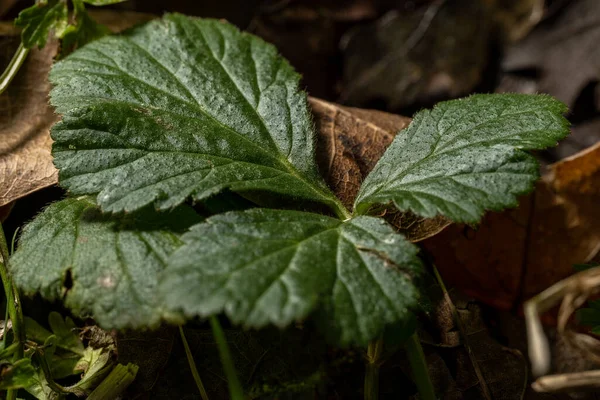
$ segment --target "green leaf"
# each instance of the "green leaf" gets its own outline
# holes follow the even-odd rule
[[[568,134],[568,122],[560,115],[567,110],[562,103],[546,95],[497,94],[493,95],[474,95],[467,98],[439,103],[434,109],[419,112],[406,130],[399,133],[373,170],[364,181],[355,203],[358,213],[365,213],[373,204],[393,202],[400,211],[411,211],[424,217],[433,217],[440,214],[456,221],[473,223],[478,221],[486,209],[497,210],[517,205],[517,197],[531,190],[538,175],[538,164],[533,156],[527,154],[524,150],[542,149],[553,145]]]
[[[101,348],[99,349],[95,349],[88,347],[84,350],[84,354],[75,367],[75,370],[83,371],[83,374],[79,382],[70,388],[76,388],[86,393],[90,393],[95,388],[96,388],[109,373],[113,367],[110,353]]]
[[[344,213],[339,202],[319,177],[314,157],[314,131],[305,94],[298,89],[299,76],[273,46],[226,23],[214,20],[201,20],[174,14],[148,23],[121,36],[105,37],[82,48],[54,66],[50,78],[55,85],[50,99],[64,119],[52,129],[54,162],[60,170],[60,183],[74,194],[97,194],[97,202],[105,212],[132,211],[151,203],[161,210],[172,208],[190,197],[200,200],[228,188],[235,191],[264,190],[326,203]]]
[[[204,317],[223,312],[236,324],[257,328],[272,324],[283,327],[295,321],[306,318],[311,311],[318,309],[321,316],[318,320],[324,333],[340,344],[365,344],[383,331],[385,325],[410,318],[412,307],[417,305],[417,291],[411,279],[422,270],[416,248],[382,220],[370,217],[358,217],[345,222],[329,217],[305,212],[253,209],[242,212],[233,212],[215,216],[194,227],[181,238],[186,243],[171,256],[168,268],[161,279],[160,290],[167,308],[187,315]]]
[[[52,311],[49,315],[49,324],[52,332],[47,330],[30,317],[24,317],[25,328],[27,339],[42,344],[53,334],[57,339],[56,346],[62,349],[67,350],[80,355],[83,354],[84,347],[82,342],[76,332],[78,328],[70,317],[63,318],[60,313]]]
[[[52,389],[50,387],[42,369],[38,368],[30,385],[24,389],[38,400],[62,400],[63,396]]]
[[[92,315],[101,326],[108,328],[155,326],[165,314],[156,296],[158,274],[165,268],[165,261],[170,253],[181,244],[177,234],[200,219],[190,208],[179,208],[170,213],[159,214],[149,210],[112,219],[100,213],[96,205],[88,198],[70,198],[51,205],[23,230],[18,249],[10,261],[16,283],[26,295],[38,294],[49,300],[61,300],[77,314],[83,316]]]
[[[0,364],[1,373],[0,378],[0,390],[17,389],[26,387],[30,385],[34,382],[36,373],[34,367],[33,367],[29,358],[23,358],[11,364],[5,364],[7,363]]]
[[[68,21],[68,10],[66,1],[62,0],[41,0],[36,4],[24,10],[20,13],[15,21],[16,26],[23,28],[21,36],[24,47],[29,49],[37,45],[39,48],[43,48],[47,42],[50,31],[54,29],[56,37],[61,37],[67,27]]]
[[[65,31],[62,39],[61,48],[61,56],[83,46],[88,43],[98,39],[110,33],[110,31],[106,26],[99,24],[93,19],[89,15],[84,9],[75,12],[75,20],[74,24],[69,25]]]

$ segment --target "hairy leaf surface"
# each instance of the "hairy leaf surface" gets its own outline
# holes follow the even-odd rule
[[[135,214],[111,218],[102,214],[90,198],[69,198],[51,205],[23,230],[18,249],[11,260],[15,281],[21,290],[28,295],[39,294],[49,300],[63,299],[65,305],[81,316],[92,315],[103,328],[143,327],[155,326],[165,314],[157,296],[158,275],[165,267],[167,258],[173,250],[181,244],[177,234],[200,219],[190,208],[179,208],[170,213],[159,214],[145,210]]]
[[[317,307],[322,318],[318,318],[323,332],[341,344],[365,344],[383,331],[385,325],[408,318],[417,301],[417,290],[411,280],[420,271],[421,265],[417,255],[417,247],[408,242],[381,219],[369,217],[358,217],[345,222],[333,218],[305,212],[253,209],[248,211],[223,214],[211,218],[197,225],[182,237],[186,244],[173,254],[161,282],[161,292],[169,309],[191,316],[205,316],[223,312],[235,323],[257,328],[272,324],[283,327],[306,316]]]
[[[486,209],[497,210],[517,205],[517,197],[532,189],[534,181],[538,178],[538,164],[534,157],[524,151],[544,148],[552,145],[568,134],[568,122],[560,115],[566,111],[565,105],[550,97],[543,95],[499,94],[493,95],[474,95],[467,98],[440,103],[432,109],[419,112],[406,130],[397,136],[363,184],[354,206],[360,212],[364,212],[372,204],[393,202],[399,210],[405,211],[409,210],[424,217],[431,217],[440,214],[457,221],[466,222],[477,222]]]
[[[59,38],[67,27],[68,21],[68,10],[66,1],[62,0],[42,0],[36,4],[22,11],[15,21],[15,25],[23,28],[22,34],[22,42],[25,48],[31,48],[37,45],[40,48],[44,47],[46,43],[51,30],[55,30],[55,36]]]
[[[64,117],[51,131],[55,142],[53,150],[61,184],[76,194],[98,194],[97,201],[104,211],[131,211],[153,202],[160,209],[172,208],[190,197],[200,200],[227,188],[237,191],[256,189],[271,191],[326,203],[339,203],[319,176],[314,159],[314,133],[305,94],[298,89],[299,76],[272,46],[251,35],[239,32],[234,26],[215,20],[200,20],[174,14],[117,37],[105,37],[77,51],[53,68],[50,78],[56,87],[51,94],[51,102]]]

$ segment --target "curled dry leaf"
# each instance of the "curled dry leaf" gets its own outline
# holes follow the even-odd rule
[[[321,172],[328,184],[347,207],[351,208],[363,180],[375,165],[398,132],[407,127],[411,120],[408,118],[380,111],[346,107],[315,98],[310,98],[309,101],[312,108],[318,133],[317,158]],[[388,210],[382,210],[382,215],[413,242],[419,241],[436,234],[450,224],[449,220],[441,216],[429,219],[419,217],[411,213],[400,212],[392,207]]]
[[[523,198],[518,209],[487,215],[477,229],[462,225],[454,225],[437,236],[424,242],[424,246],[434,257],[445,280],[474,297],[499,308],[509,309],[574,272],[573,264],[588,262],[595,257],[600,249],[600,210],[597,205],[600,200],[600,188],[596,183],[600,177],[600,143],[569,158],[549,166],[549,171],[538,184],[535,193]]]
[[[59,178],[52,162],[49,129],[58,118],[48,104],[48,94],[50,87],[47,76],[58,49],[58,42],[52,41],[42,50],[32,49],[22,68],[7,90],[0,97],[0,207],[35,191],[55,184]],[[147,14],[115,12],[103,10],[91,14],[98,22],[106,24],[114,31],[119,31],[138,23],[146,21],[153,17]],[[17,30],[9,23],[0,23],[0,30],[0,50],[0,69],[8,64],[20,41]]]

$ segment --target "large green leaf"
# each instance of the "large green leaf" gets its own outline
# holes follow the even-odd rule
[[[339,203],[319,176],[314,159],[314,132],[305,94],[298,89],[299,76],[272,46],[251,35],[239,32],[234,26],[215,20],[200,20],[178,15],[168,15],[161,20],[153,21],[122,36],[106,37],[84,47],[54,66],[50,78],[55,85],[50,99],[64,119],[52,129],[54,162],[60,170],[60,183],[75,194],[98,194],[97,201],[104,211],[131,211],[153,202],[160,209],[172,208],[191,196],[198,201],[227,188],[238,191],[258,189],[329,203],[339,208]]]
[[[169,260],[169,266],[161,280],[161,295],[165,298],[165,307],[188,316],[205,316],[223,312],[235,323],[257,328],[272,324],[282,327],[305,317],[317,307],[321,315],[320,322],[323,332],[342,345],[351,343],[365,344],[383,331],[384,326],[408,318],[417,300],[417,290],[411,281],[421,268],[416,248],[382,220],[370,217],[358,217],[345,222],[333,218],[305,212],[253,209],[246,211],[217,215],[197,225],[182,237],[185,245],[175,252]]]
[[[102,327],[111,328],[154,326],[166,315],[156,295],[158,274],[165,268],[166,259],[180,243],[177,233],[199,220],[195,213],[189,208],[179,208],[170,213],[159,214],[148,210],[111,219],[102,215],[90,198],[70,198],[51,205],[23,230],[18,248],[11,260],[15,280],[18,286],[25,294],[32,295],[38,293],[48,300],[63,299],[66,305],[82,316],[92,315]]]
[[[474,95],[468,98],[440,103],[432,109],[419,112],[408,128],[397,136],[363,184],[356,200],[355,207],[359,213],[365,212],[372,204],[393,202],[399,210],[405,211],[409,210],[424,217],[431,217],[441,214],[456,221],[477,222],[486,209],[498,210],[516,205],[518,196],[530,190],[538,176],[538,165],[534,157],[528,154],[524,150],[542,149],[552,145],[568,134],[568,123],[561,115],[567,110],[562,103],[546,95],[497,94],[493,95]]]
[[[22,11],[15,21],[15,25],[24,28],[21,35],[23,44],[25,48],[31,48],[37,45],[40,48],[44,47],[47,41],[50,31],[54,29],[56,37],[60,37],[67,27],[68,21],[68,10],[66,0],[42,0],[34,5]]]

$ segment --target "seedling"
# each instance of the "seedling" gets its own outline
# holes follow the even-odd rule
[[[418,279],[424,269],[416,247],[375,214],[384,206],[426,217],[442,215],[456,222],[477,223],[485,211],[517,206],[517,197],[531,190],[538,176],[538,162],[527,151],[551,147],[568,133],[564,105],[549,96],[512,94],[481,95],[445,102],[416,114],[409,127],[400,132],[362,184],[352,210],[345,208],[324,182],[315,163],[315,133],[305,93],[299,89],[300,77],[273,46],[226,23],[171,14],[118,36],[107,36],[85,46],[55,64],[49,77],[52,83],[51,102],[63,119],[52,128],[53,154],[61,185],[69,191],[69,197],[48,207],[24,229],[11,265],[17,286],[27,295],[40,294],[48,300],[61,300],[78,316],[91,316],[104,328],[154,328],[164,321],[180,324],[193,317],[210,318],[217,333],[216,315],[223,314],[243,328],[284,327],[313,316],[321,333],[337,346],[375,346],[387,325],[407,323],[413,317],[419,298]],[[257,207],[200,217],[192,206],[227,190],[251,200]],[[408,343],[414,366],[427,376],[418,339],[414,335]],[[423,399],[432,397],[428,379],[421,379]],[[365,396],[376,398],[376,385],[371,385]]]

